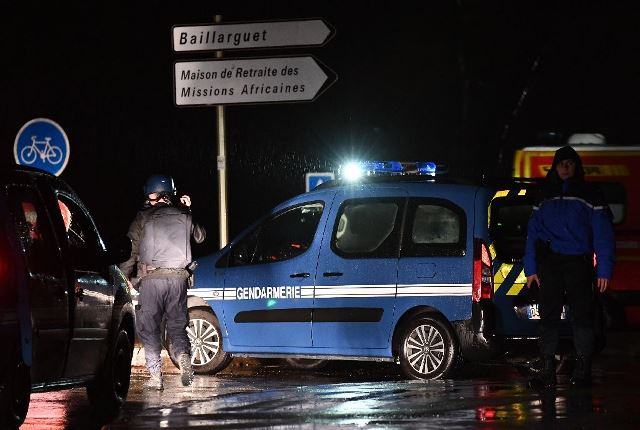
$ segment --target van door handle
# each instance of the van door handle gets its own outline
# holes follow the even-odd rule
[[[308,278],[310,275],[310,273],[302,272],[304,273],[298,273],[290,274],[289,276],[292,278]]]
[[[339,277],[343,275],[343,273],[341,272],[325,272],[324,271],[323,276],[328,277]]]

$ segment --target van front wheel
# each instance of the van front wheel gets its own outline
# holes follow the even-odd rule
[[[431,316],[420,316],[407,324],[403,329],[399,345],[400,365],[404,374],[411,378],[428,380],[446,377],[453,369],[458,349],[451,330],[448,325],[438,318]]]
[[[186,330],[191,346],[191,361],[193,369],[196,374],[214,374],[226,368],[232,359],[231,355],[225,352],[223,348],[223,344],[222,333],[218,319],[211,311],[200,308],[193,308],[188,311],[189,320]],[[165,346],[168,351],[171,351],[171,343],[166,331],[166,323],[162,323],[165,324]],[[176,367],[180,367],[175,356],[170,352],[169,356]]]

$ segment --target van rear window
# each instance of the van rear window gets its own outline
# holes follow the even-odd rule
[[[521,198],[501,198],[494,200],[491,206],[491,219],[490,232],[493,240],[496,253],[503,261],[509,261],[513,262],[521,260],[524,254],[527,234],[528,221],[532,211],[533,203],[529,199]]]

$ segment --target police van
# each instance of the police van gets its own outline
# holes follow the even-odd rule
[[[425,380],[446,377],[464,361],[487,360],[508,350],[511,355],[520,344],[531,343],[538,337],[538,308],[525,284],[522,261],[527,225],[538,183],[533,180],[523,181],[452,180],[434,175],[434,163],[416,163],[409,167],[398,162],[377,162],[358,165],[367,173],[355,182],[344,179],[329,182],[277,206],[218,252],[200,259],[188,301],[190,322],[187,329],[192,345],[192,361],[196,373],[214,373],[226,367],[232,357],[282,357],[293,363],[320,363],[312,360],[365,360],[397,362],[407,377]]]

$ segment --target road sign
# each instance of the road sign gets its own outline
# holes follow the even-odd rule
[[[69,141],[66,134],[60,125],[50,119],[42,118],[37,118],[28,122],[19,130],[14,143],[14,157],[17,164],[39,168],[49,172],[57,176],[60,175],[65,168],[69,159],[70,151]]]
[[[305,191],[307,192],[314,189],[321,184],[335,179],[334,173],[330,172],[310,172],[305,174]]]
[[[250,103],[266,103],[311,101],[335,81],[336,77],[334,73],[312,56],[292,56],[287,57],[240,59],[229,59],[175,62],[174,67],[174,101],[177,106],[196,106]]]
[[[224,24],[205,24],[173,27],[173,51],[180,52],[214,50],[227,50],[273,48],[303,46],[319,46],[324,44],[333,36],[334,32],[323,19],[304,19],[302,20]]]

